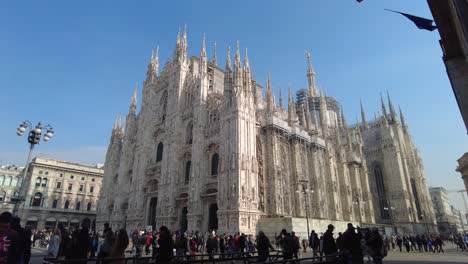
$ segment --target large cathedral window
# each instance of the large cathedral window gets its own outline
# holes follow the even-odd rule
[[[193,124],[194,123],[190,122],[187,127],[186,138],[186,144],[192,144],[193,140]]]
[[[423,216],[421,211],[420,202],[414,179],[411,179],[410,181],[413,195],[414,197],[416,208],[417,213],[418,215],[418,219],[421,220],[422,220]]]
[[[219,155],[220,154],[216,153],[212,155],[211,166],[211,175],[214,176],[218,175],[218,169],[219,159]]]
[[[191,168],[191,162],[190,160],[186,162],[185,175],[185,182],[188,183],[190,178]]]
[[[167,110],[167,102],[168,98],[167,91],[164,91],[163,95],[162,95],[160,103],[162,107],[161,116],[161,121],[164,122],[166,118]]]
[[[375,165],[374,168],[374,173],[377,190],[377,192],[379,207],[382,219],[390,219],[389,207],[387,203],[386,194],[383,175],[382,169],[380,165]]]
[[[156,162],[158,162],[162,160],[163,156],[163,144],[164,143],[160,142],[157,147]]]

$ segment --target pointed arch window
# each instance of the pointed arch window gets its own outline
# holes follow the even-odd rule
[[[68,201],[66,201],[64,205],[64,209],[69,209],[69,206],[70,202]]]
[[[164,143],[160,142],[157,147],[156,162],[158,162],[162,160],[163,156],[163,144]]]
[[[192,144],[193,140],[193,124],[194,123],[190,122],[187,127],[186,138],[186,144]]]
[[[87,207],[87,211],[90,211],[91,209],[91,204],[92,206],[91,202],[88,202]]]
[[[161,98],[160,105],[162,106],[161,117],[161,121],[164,122],[166,118],[167,110],[167,104],[168,96],[167,91],[164,91],[164,92]]]
[[[421,209],[419,197],[418,192],[416,186],[415,180],[414,179],[410,179],[411,186],[414,199],[416,207],[416,211],[418,216],[418,219],[421,220],[423,219],[423,215]]]
[[[390,219],[390,213],[388,208],[389,208],[386,196],[386,192],[385,187],[383,174],[382,169],[380,165],[375,165],[374,168],[374,173],[377,190],[377,192],[379,208],[381,214],[381,218],[384,219]]]
[[[40,187],[42,179],[41,177],[37,177],[36,180],[35,186],[38,187]]]
[[[4,184],[5,176],[4,175],[0,175],[0,186]]]
[[[77,202],[76,205],[75,209],[78,210],[80,210],[81,204],[81,202]]]
[[[211,163],[211,176],[215,176],[218,175],[219,159],[219,155],[218,153],[214,153],[212,156]]]
[[[43,205],[42,204],[43,197],[42,193],[38,192],[37,192],[32,199],[31,204],[31,206],[35,207],[39,207]]]
[[[190,160],[186,162],[185,173],[185,182],[188,183],[190,178],[191,168],[191,162]]]

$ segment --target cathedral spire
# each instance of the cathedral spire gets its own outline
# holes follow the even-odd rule
[[[282,93],[280,88],[279,91],[279,105],[280,109],[284,110],[284,103]]]
[[[216,42],[214,42],[214,46],[213,57],[213,63],[216,67],[217,65],[217,55],[216,46]]]
[[[248,69],[250,72],[250,67],[248,55],[248,50],[249,49],[245,48],[244,64],[244,68]]]
[[[154,50],[152,50],[152,54],[150,60],[150,62],[148,66],[147,73],[146,82],[154,82],[158,76],[159,66],[159,46],[157,46],[155,55]]]
[[[206,58],[206,40],[205,33],[203,34],[202,47],[201,54],[200,56],[204,58]]]
[[[237,96],[238,95],[242,92],[243,88],[243,73],[241,61],[240,50],[240,46],[239,41],[237,41],[237,45],[235,57],[234,66],[233,79],[234,77],[234,88],[236,92]]]
[[[366,128],[367,127],[366,118],[366,117],[363,105],[362,100],[360,100],[361,116],[362,120],[362,124],[363,128]]]
[[[391,117],[394,122],[396,122],[397,121],[396,114],[394,107],[392,103],[391,98],[387,89],[387,96],[389,108]]]
[[[230,51],[231,49],[229,45],[228,47],[227,56],[225,69],[226,69],[227,72],[231,72],[231,58]]]
[[[401,123],[402,127],[406,127],[406,125],[405,118],[401,109],[400,105],[398,105],[399,109]]]
[[[206,43],[205,32],[203,35],[202,46],[201,50],[200,59],[199,72],[201,77],[205,76],[206,74],[208,69],[207,62],[208,61],[206,51]]]
[[[270,112],[274,111],[275,106],[274,97],[271,85],[270,74],[268,71],[267,75],[266,90],[267,104],[267,108]]]
[[[176,40],[176,45],[174,49],[174,53],[173,57],[174,61],[179,55],[180,53],[180,28],[179,26]]]
[[[119,115],[117,115],[114,123],[113,130],[115,131],[120,128],[119,125]]]
[[[300,109],[300,116],[299,114],[300,124],[301,124],[303,128],[306,128],[306,121],[305,114],[304,105],[302,104],[299,105]]]
[[[385,119],[387,118],[387,113],[384,101],[382,94],[380,94],[381,98],[381,103],[382,113]]]
[[[293,96],[291,90],[291,86],[289,86],[288,93],[288,114],[289,124],[291,127],[294,126],[296,119],[296,110],[294,101]]]
[[[315,81],[315,77],[316,75],[314,70],[313,69],[311,62],[310,56],[310,52],[306,50],[306,53],[308,64],[307,76],[308,80],[308,87],[310,96],[315,97],[317,96],[317,89]]]
[[[314,121],[315,127],[318,133],[320,127],[319,124],[318,120],[317,113],[316,109],[314,109]]]
[[[306,126],[307,130],[311,130],[312,126],[311,125],[311,118],[310,114],[309,101],[307,97],[307,100],[305,102],[305,112]]]
[[[342,121],[341,119],[342,126],[346,129],[348,128],[347,122],[344,114],[343,108],[341,106],[341,117]]]
[[[136,114],[137,104],[137,96],[138,82],[136,82],[133,95],[131,101],[129,113],[130,115],[134,115]]]

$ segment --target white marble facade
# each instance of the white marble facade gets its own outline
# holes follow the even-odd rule
[[[432,212],[421,161],[412,143],[405,124],[397,121],[393,112],[368,123],[364,122],[349,127],[336,99],[324,95],[316,88],[315,80],[316,76],[308,56],[306,100],[296,101],[290,90],[286,109],[282,94],[276,102],[269,74],[264,88],[253,79],[246,49],[242,61],[238,42],[233,64],[229,54],[224,68],[218,67],[215,49],[212,60],[208,60],[204,39],[200,56],[188,57],[186,31],[181,38],[178,34],[173,56],[159,73],[158,49],[151,57],[143,87],[141,110],[137,112],[136,88],[124,125],[120,118],[116,119],[105,162],[104,182],[98,207],[98,228],[107,221],[115,228],[123,227],[130,229],[166,225],[172,230],[235,232],[254,233],[260,229],[259,220],[269,218],[268,223],[278,219],[278,229],[285,218],[304,218],[307,213],[310,218],[342,222],[357,222],[370,225],[392,221],[410,226],[420,221],[415,212],[424,211],[428,215]],[[379,207],[387,208],[389,199],[394,200],[401,209],[391,220]],[[382,170],[383,183],[377,187],[374,172],[376,165]],[[413,200],[414,192],[410,185],[410,179],[415,179],[415,186],[420,200],[416,205]],[[296,191],[304,188],[312,190],[306,194]],[[403,216],[404,211],[410,209],[412,214]],[[403,190],[400,198],[391,197]]]

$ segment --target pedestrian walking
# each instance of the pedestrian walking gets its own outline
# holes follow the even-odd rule
[[[56,229],[55,229],[49,241],[47,252],[45,258],[46,259],[57,259],[58,257],[59,250],[61,241],[61,234],[60,230]]]
[[[347,229],[341,237],[340,235],[340,252],[346,256],[347,262],[349,264],[363,264],[363,254],[361,246],[361,240],[360,236],[356,232],[354,227],[350,222]]]
[[[257,245],[256,245],[258,252],[258,258],[259,256],[258,262],[262,262],[260,263],[266,262],[269,256],[270,250],[274,250],[274,249],[269,240],[266,236],[263,231],[259,231],[257,238]]]
[[[129,238],[127,233],[125,229],[120,229],[113,244],[110,254],[110,258],[117,258],[117,260],[112,260],[112,264],[124,264],[126,263],[125,258],[125,251],[129,244]]]

